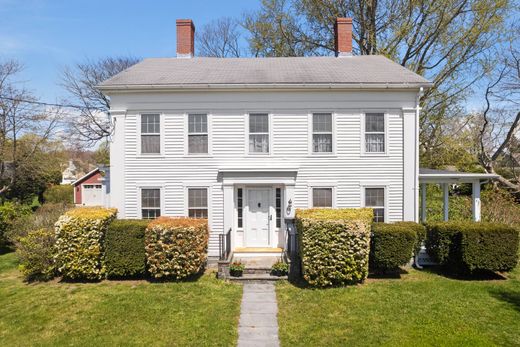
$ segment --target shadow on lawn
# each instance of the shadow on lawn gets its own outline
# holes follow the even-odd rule
[[[428,266],[419,271],[422,271],[437,275],[451,279],[465,281],[479,281],[502,280],[507,280],[507,278],[499,273],[497,273],[490,271],[476,271],[472,273],[464,272],[454,272],[440,266]]]
[[[511,305],[516,310],[520,312],[520,291],[509,290],[507,289],[501,288],[499,289],[491,289],[489,292],[490,295],[495,298]]]

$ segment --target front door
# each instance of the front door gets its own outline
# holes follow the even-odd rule
[[[247,189],[248,196],[247,203],[248,210],[246,224],[246,247],[269,247],[269,222],[270,196],[271,190],[263,188]]]

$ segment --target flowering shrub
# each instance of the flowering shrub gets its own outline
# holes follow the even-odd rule
[[[54,249],[55,236],[53,231],[46,229],[38,229],[27,234],[16,241],[16,252],[20,262],[19,269],[27,280],[49,280],[53,278],[55,274]]]
[[[271,274],[275,276],[286,276],[288,273],[289,269],[289,265],[286,263],[281,261],[277,261],[276,263],[272,265],[271,270]]]
[[[238,261],[231,263],[229,268],[231,276],[237,277],[241,277],[245,269],[245,265]]]
[[[105,270],[103,262],[104,250],[103,243],[106,230],[111,221],[116,217],[117,209],[108,209],[97,207],[90,208],[77,208],[69,211],[60,217],[56,225],[56,251],[55,258],[58,270],[65,278],[76,279],[98,280],[104,278]]]
[[[296,223],[299,236],[303,277],[309,284],[322,287],[326,286],[356,283],[364,280],[368,273],[369,250],[370,244],[370,228],[373,217],[373,209],[319,209],[297,210],[296,215]]]
[[[209,236],[207,219],[180,218],[160,217],[150,223],[145,232],[145,247],[147,258],[148,270],[153,277],[158,278],[166,277],[176,279],[181,279],[200,272],[204,267],[207,257],[207,249]]]

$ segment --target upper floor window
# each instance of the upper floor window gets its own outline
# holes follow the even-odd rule
[[[367,113],[365,116],[365,153],[385,153],[385,115],[382,113]]]
[[[312,129],[312,145],[314,153],[331,153],[333,150],[333,137],[332,114],[328,113],[319,113],[317,114],[313,114]]]
[[[332,188],[313,188],[312,191],[312,206],[315,207],[333,207],[333,195]]]
[[[207,114],[188,114],[188,153],[193,154],[204,154],[208,153],[208,129]]]
[[[365,188],[365,207],[372,207],[374,212],[374,222],[385,222],[384,214],[385,215],[385,188]]]
[[[208,192],[207,188],[188,188],[188,214],[190,218],[203,218],[208,219],[208,201],[207,196]]]
[[[159,217],[161,213],[160,198],[160,189],[155,188],[153,189],[141,189],[141,214],[143,219],[153,219]]]
[[[160,114],[142,114],[141,117],[141,154],[160,154]]]
[[[269,119],[267,114],[249,114],[249,153],[269,153]]]

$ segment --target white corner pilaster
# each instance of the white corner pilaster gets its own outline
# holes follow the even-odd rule
[[[233,227],[234,205],[234,186],[231,184],[223,184],[223,196],[224,202],[223,206],[224,210],[223,227],[223,233],[231,232],[231,249],[234,249],[235,241],[235,236],[233,232]]]

